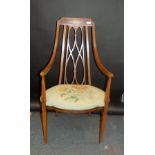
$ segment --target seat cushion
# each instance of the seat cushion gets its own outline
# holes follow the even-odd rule
[[[85,110],[92,109],[98,107],[102,107],[104,106],[104,102],[105,92],[102,90],[93,86],[87,85],[82,85],[64,84],[60,84],[62,85],[57,85],[46,90],[46,104],[47,106],[51,106],[62,109],[69,110]]]

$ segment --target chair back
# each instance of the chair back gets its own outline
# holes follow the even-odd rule
[[[91,79],[90,60],[90,53],[89,34],[89,27],[94,27],[95,25],[92,19],[90,18],[67,18],[61,17],[57,22],[56,40],[55,44],[56,44],[54,48],[57,48],[59,33],[60,26],[64,27],[63,28],[62,48],[61,55],[60,69],[59,78],[59,84],[90,84],[91,86]],[[73,70],[73,74],[70,73],[68,69],[71,66]],[[79,73],[82,77],[81,80],[77,79]],[[71,81],[67,80],[69,75],[72,80]],[[77,69],[80,65],[80,73]]]

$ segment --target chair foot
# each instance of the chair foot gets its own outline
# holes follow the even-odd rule
[[[102,144],[102,140],[99,140],[99,144]]]
[[[47,144],[47,138],[45,139],[44,137],[44,144]]]

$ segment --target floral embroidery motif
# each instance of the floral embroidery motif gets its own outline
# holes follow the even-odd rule
[[[69,100],[73,102],[77,102],[81,96],[81,93],[82,95],[87,88],[87,86],[82,86],[82,87],[79,85],[73,85],[70,87],[63,87],[59,88],[59,90],[57,91],[61,92],[60,95],[63,99],[64,100],[66,101]]]

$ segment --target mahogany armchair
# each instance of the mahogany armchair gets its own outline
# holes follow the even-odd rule
[[[97,111],[101,111],[100,122],[99,139],[99,143],[102,143],[103,139],[103,134],[105,127],[108,109],[109,104],[110,100],[110,92],[111,82],[113,75],[101,62],[97,49],[96,45],[96,41],[95,24],[91,18],[67,18],[61,17],[57,22],[56,33],[54,47],[52,55],[50,60],[47,66],[42,70],[40,74],[41,78],[41,99],[42,119],[43,135],[45,145],[47,142],[47,110],[53,110],[57,112],[70,113],[89,113]],[[45,77],[47,73],[51,70],[57,53],[58,42],[59,40],[60,26],[63,26],[63,30],[62,47],[60,67],[59,78],[59,84],[46,90],[45,83]],[[107,78],[107,82],[105,91],[91,85],[90,59],[89,52],[90,48],[89,41],[89,28],[91,28],[92,40],[93,53],[95,61],[97,66],[100,70]],[[67,70],[70,58],[73,66],[73,75],[71,83],[68,82],[66,69]],[[77,67],[78,63],[82,63],[83,71],[83,79],[81,83],[77,80]],[[70,32],[72,29],[74,31],[74,35],[73,44],[71,48],[70,41]],[[81,42],[80,47],[77,43],[78,39],[77,31],[80,31],[81,35]],[[75,48],[77,53],[77,58],[74,57]]]

